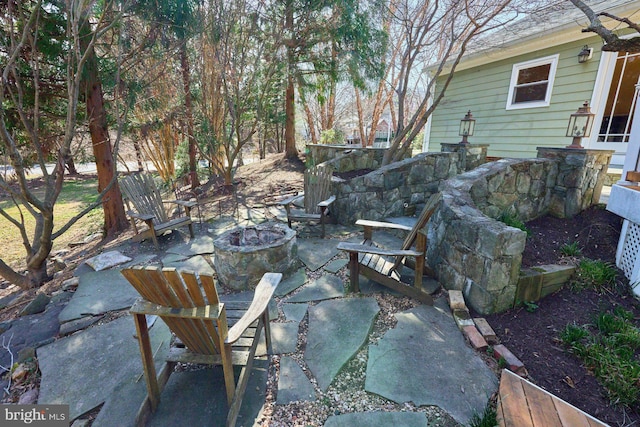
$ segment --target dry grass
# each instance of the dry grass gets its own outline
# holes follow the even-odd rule
[[[66,181],[54,209],[55,230],[59,229],[71,218],[76,215],[89,203],[94,200],[97,194],[97,179],[79,178]],[[0,258],[13,268],[20,269],[24,267],[25,250],[22,241],[19,230],[3,217],[0,217],[0,241],[4,243]],[[53,251],[67,247],[70,242],[81,240],[88,235],[100,231],[104,216],[100,206],[81,219],[64,234],[54,241]],[[10,200],[5,199],[0,202],[0,209],[2,209],[12,217],[20,221],[20,215],[22,211],[26,230],[29,234],[29,239],[33,238],[35,220],[23,207],[19,208]],[[42,196],[44,190],[40,187],[36,187],[33,190],[38,196]]]

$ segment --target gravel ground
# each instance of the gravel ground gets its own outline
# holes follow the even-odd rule
[[[368,341],[342,369],[326,391],[321,391],[306,365],[303,358],[305,348],[308,323],[308,314],[300,324],[296,353],[288,354],[299,363],[315,388],[317,399],[313,402],[296,402],[285,405],[276,405],[277,389],[277,381],[281,355],[271,356],[265,408],[262,418],[257,421],[258,425],[265,427],[322,426],[329,416],[347,413],[371,411],[398,411],[421,412],[428,418],[430,426],[441,426],[450,427],[459,425],[451,416],[436,406],[416,406],[410,403],[398,404],[382,397],[365,391],[365,378],[369,345],[377,343],[382,336],[397,323],[394,314],[415,307],[420,303],[408,297],[397,297],[387,294],[373,294],[376,299],[380,309],[369,337]],[[328,273],[321,269],[315,272],[306,271],[310,281]],[[348,268],[343,268],[336,274],[348,284]],[[278,298],[278,307],[282,305],[282,300]],[[333,259],[345,258],[340,254]],[[283,321],[285,317],[281,315],[278,321]]]

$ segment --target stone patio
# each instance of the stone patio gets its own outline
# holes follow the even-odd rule
[[[316,400],[319,393],[327,389],[345,364],[366,345],[379,309],[375,298],[365,294],[382,291],[380,286],[363,281],[363,295],[345,294],[345,284],[338,274],[346,265],[346,255],[338,255],[336,236],[345,236],[345,227],[329,228],[330,234],[328,239],[299,238],[298,253],[305,266],[282,281],[276,293],[279,303],[271,305],[273,351],[281,359],[275,404]],[[59,316],[60,322],[91,320],[94,325],[38,348],[37,353],[42,375],[39,403],[66,403],[70,405],[72,418],[79,417],[104,403],[93,426],[131,426],[137,410],[146,393],[132,318],[125,312],[136,296],[119,273],[119,266],[97,272],[83,268],[78,289]],[[491,395],[497,390],[497,378],[476,353],[466,344],[443,299],[438,299],[434,307],[422,306],[396,314],[397,325],[374,344],[368,345],[365,390],[397,403],[421,406],[437,405],[459,423],[466,424],[473,413],[482,411]],[[161,403],[150,424],[156,426],[224,424],[226,411],[221,369],[213,369],[189,370],[173,374],[163,393]],[[179,243],[166,249],[166,254],[153,259],[145,258],[145,262],[192,269],[210,266],[213,232],[187,243]],[[333,415],[326,422],[326,426],[427,426],[428,419],[424,412],[364,412]],[[237,425],[253,426],[264,409],[268,365],[265,356],[254,365]],[[151,330],[157,361],[164,356],[170,335],[163,321],[157,320]],[[308,329],[303,365],[292,355],[297,351],[299,325],[306,319]],[[95,322],[96,315],[120,313],[115,320]],[[223,299],[246,299],[251,297],[250,291],[240,294],[225,295]],[[228,221],[210,226],[216,233],[235,223]],[[321,272],[318,278],[310,279],[307,272]]]

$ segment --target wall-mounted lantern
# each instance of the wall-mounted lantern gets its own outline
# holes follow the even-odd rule
[[[463,137],[459,144],[468,144],[468,139],[467,141],[468,136],[473,136],[475,125],[475,120],[472,116],[470,109],[462,120],[461,118],[459,131],[459,135]]]
[[[593,54],[593,48],[591,48],[587,45],[585,45],[582,49],[578,55],[578,62],[580,63],[584,63],[591,59]]]
[[[588,101],[585,101],[582,107],[579,108],[575,113],[571,114],[566,134],[567,137],[572,137],[573,139],[571,145],[567,146],[567,148],[583,148],[581,144],[582,138],[591,136],[590,135],[595,115],[591,112]]]

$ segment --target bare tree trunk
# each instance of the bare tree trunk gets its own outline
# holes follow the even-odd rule
[[[305,112],[307,124],[308,124],[311,137],[312,144],[317,144],[318,142],[313,115],[308,103],[307,103],[303,93],[299,87],[299,95]]]
[[[65,167],[67,171],[69,176],[75,176],[79,175],[79,174],[76,167],[73,156],[70,154],[66,156],[65,161]]]
[[[183,83],[185,100],[185,111],[187,122],[187,129],[189,161],[189,174],[190,184],[192,188],[200,186],[200,183],[197,174],[197,163],[196,159],[197,151],[197,146],[195,138],[192,102],[190,90],[190,72],[186,44],[186,39],[180,49],[180,59]]]
[[[134,138],[133,143],[134,150],[136,155],[136,158],[138,166],[138,171],[141,172],[144,170],[143,161],[143,157],[141,149],[140,144],[137,138]]]
[[[284,133],[285,141],[285,157],[288,159],[293,159],[298,157],[298,153],[295,144],[295,90],[294,86],[295,68],[295,55],[293,46],[294,41],[290,40],[287,47],[287,84],[285,96],[285,129]],[[286,7],[285,27],[293,34],[293,6],[291,1],[286,1]]]
[[[85,99],[89,128],[98,176],[98,192],[103,191],[115,178],[115,165],[108,130],[107,117],[104,105],[102,88],[98,70],[97,57],[92,46],[85,66],[84,77]],[[104,228],[107,235],[112,235],[127,228],[129,224],[125,214],[121,193],[116,181],[103,197],[102,203],[104,214]],[[89,21],[86,19],[83,31],[85,36],[81,39],[85,44],[89,39]]]
[[[361,97],[359,89],[354,87],[355,94],[356,98],[356,102],[358,118],[358,122],[360,137],[360,143],[364,148],[367,144],[366,136],[364,130],[364,117],[363,113]]]
[[[329,95],[327,99],[326,116],[326,130],[333,129],[334,125],[335,119],[336,90],[337,80],[331,77],[330,82],[330,90]],[[337,54],[335,42],[332,42],[332,64],[335,64],[337,60]]]
[[[284,134],[285,138],[285,157],[289,159],[296,158],[298,154],[295,144],[295,92],[294,90],[293,75],[288,75],[288,82],[286,90],[285,113],[286,120],[285,121],[285,130]]]

